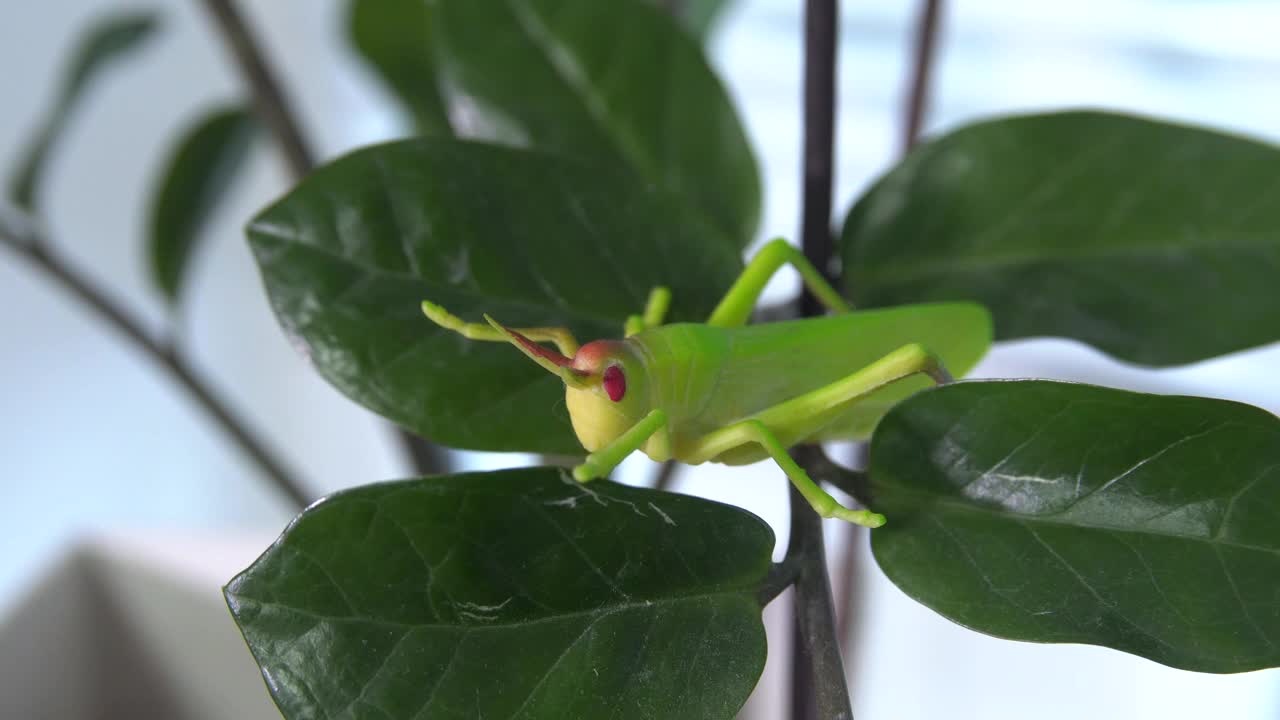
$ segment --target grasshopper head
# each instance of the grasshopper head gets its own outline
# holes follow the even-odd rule
[[[576,435],[586,450],[595,451],[611,442],[643,418],[651,410],[646,373],[640,356],[631,344],[624,340],[599,340],[582,345],[572,359],[539,344],[485,316],[487,320],[528,357],[545,369],[561,378],[566,384],[566,402]]]
[[[610,443],[642,419],[651,409],[647,379],[641,359],[632,345],[624,340],[600,340],[588,343],[579,350],[572,361],[574,368],[587,372],[592,381],[584,386],[566,385],[566,402],[576,435],[585,449],[592,452]]]

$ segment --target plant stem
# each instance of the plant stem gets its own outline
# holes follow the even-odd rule
[[[280,83],[268,64],[259,43],[232,0],[204,0],[204,4],[219,29],[219,33],[251,92],[255,112],[271,132],[282,151],[293,179],[298,182],[315,168],[315,156],[307,143]],[[447,464],[440,448],[404,430],[397,430],[402,448],[419,474],[435,474],[447,471]]]
[[[902,133],[900,147],[901,154],[905,155],[917,144],[927,108],[938,35],[942,0],[922,0],[916,20],[909,83],[901,118]],[[860,547],[866,531],[851,527],[844,544],[836,580],[836,597],[839,620],[839,637],[843,654],[848,657],[853,641],[853,630],[856,625],[854,603],[854,583],[862,557]],[[862,446],[859,451],[865,456],[867,446]]]
[[[768,605],[795,582],[798,576],[799,570],[796,557],[789,554],[782,563],[773,563],[766,577],[757,593],[757,599],[762,608]]]
[[[669,491],[679,471],[680,464],[672,460],[668,460],[661,464],[655,474],[654,485],[654,489],[662,491]]]
[[[315,161],[280,85],[267,63],[260,45],[234,4],[234,0],[204,0],[205,7],[218,26],[222,38],[251,91],[255,112],[269,129],[279,145],[295,180],[300,180],[314,168]]]
[[[5,226],[0,228],[0,242],[41,270],[120,332],[132,344],[147,354],[180,386],[185,389],[196,403],[261,470],[274,487],[299,509],[309,504],[312,498],[279,458],[273,454],[196,373],[192,367],[170,347],[154,340],[136,319],[123,308],[98,291],[88,279],[54,255],[47,240],[35,232],[18,233]]]
[[[790,494],[791,528],[787,554],[799,569],[794,588],[795,636],[792,672],[792,720],[853,718],[836,632],[821,520],[792,485]],[[802,231],[802,250],[814,266],[830,276],[833,257],[831,214],[833,179],[836,59],[837,32],[839,19],[837,0],[807,0],[805,14],[804,124]],[[823,312],[819,303],[806,291],[801,300],[802,316],[814,316]],[[806,467],[812,464],[814,448],[795,448],[798,463]]]
[[[924,0],[916,20],[911,76],[902,125],[901,151],[904,155],[913,148],[919,139],[930,91],[930,83],[936,50],[941,0]]]
[[[798,569],[794,590],[796,642],[793,659],[792,720],[851,720],[852,713],[838,641],[826,565],[822,521],[795,488],[791,485],[791,531],[787,556],[794,556]]]
[[[857,619],[858,612],[855,606],[855,584],[859,569],[863,562],[862,547],[867,538],[867,529],[851,526],[846,529],[835,579],[835,599],[837,611],[837,631],[842,654],[848,664],[853,665],[850,656],[852,652],[854,632],[858,624]],[[854,452],[859,456],[854,460],[860,460],[866,457],[868,446],[861,443]],[[855,495],[855,499],[869,507],[865,487],[860,496]]]
[[[802,249],[807,259],[830,280],[834,280],[832,264],[834,249],[831,228],[833,180],[836,65],[835,58],[839,17],[837,0],[807,0],[805,14],[804,114],[803,146]],[[817,299],[806,290],[801,299],[801,316],[819,316],[824,311]]]

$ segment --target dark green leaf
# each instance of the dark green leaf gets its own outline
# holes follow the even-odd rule
[[[872,533],[875,557],[889,578],[911,596],[958,623],[1000,637],[1032,641],[1089,643],[1115,648],[1179,668],[1210,672],[1238,672],[1280,665],[1280,419],[1252,406],[1203,398],[1149,395],[1089,386],[1037,381],[962,383],[915,395],[891,411],[875,433],[871,453],[871,479],[876,508],[888,515],[888,525]]]
[[[731,4],[729,0],[652,0],[658,7],[674,15],[687,30],[694,35],[705,40],[711,34],[724,10]]]
[[[151,12],[130,12],[111,15],[89,28],[81,39],[64,77],[62,86],[54,106],[36,136],[28,147],[22,163],[10,183],[10,197],[17,206],[31,212],[37,208],[41,179],[48,157],[59,140],[84,93],[99,74],[116,60],[125,56],[153,34],[159,24],[159,16]]]
[[[856,204],[843,231],[843,253],[848,291],[860,306],[965,299],[981,302],[994,312],[998,339],[1051,335],[1080,339],[1124,360],[1153,365],[1185,363],[1280,340],[1280,295],[1274,288],[1280,266],[1280,206],[1274,200],[1280,148],[1200,129],[1111,114],[1075,112],[1003,119],[969,126],[921,146]]]
[[[439,91],[432,40],[432,12],[426,0],[352,0],[348,28],[352,44],[411,113],[420,135],[451,135],[446,107]]]
[[[630,168],[651,184],[675,194],[741,247],[752,241],[759,214],[760,194],[758,172],[743,129],[725,90],[707,64],[696,41],[680,30],[673,19],[644,0],[514,0],[507,2],[440,0],[435,7],[436,41],[448,99],[454,107],[455,129],[467,136],[562,152]]]
[[[180,138],[162,176],[151,210],[148,246],[153,281],[171,303],[178,299],[186,269],[200,238],[202,228],[222,197],[236,178],[248,155],[256,124],[250,112],[244,108],[234,107],[216,111],[205,116]]]
[[[562,383],[504,344],[469,341],[428,321],[419,310],[422,299],[436,301],[468,321],[481,322],[485,312],[512,326],[568,325],[580,341],[621,336],[626,315],[640,312],[651,288],[661,283],[674,291],[673,319],[704,320],[742,268],[737,251],[727,243],[705,241],[715,235],[694,216],[641,187],[632,174],[538,152],[448,140],[414,140],[364,149],[322,168],[253,222],[248,230],[274,307],[287,332],[295,336],[322,374],[356,401],[438,442],[471,449],[582,454],[568,422]]]
[[[732,718],[754,686],[765,660],[765,636],[756,594],[769,568],[774,535],[762,520],[740,509],[690,497],[605,483],[580,486],[560,470],[543,468],[455,476],[373,485],[341,493],[305,511],[261,558],[226,587],[227,600],[286,718],[547,718]]]

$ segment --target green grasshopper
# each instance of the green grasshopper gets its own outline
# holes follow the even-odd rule
[[[752,259],[704,324],[662,324],[672,299],[667,288],[654,288],[641,315],[632,315],[624,325],[624,340],[596,340],[580,347],[570,331],[564,327],[508,328],[485,314],[486,324],[464,322],[441,307],[424,300],[423,311],[434,323],[474,340],[510,342],[534,362],[563,380],[573,429],[589,455],[572,473],[580,483],[604,476],[637,449],[656,461],[676,460],[692,465],[712,461],[739,466],[772,457],[821,517],[833,517],[869,527],[880,527],[886,519],[878,513],[844,507],[812,480],[786,451],[794,444],[865,437],[893,403],[927,384],[951,382],[947,366],[963,374],[976,364],[991,341],[991,320],[985,309],[972,303],[944,303],[855,312],[795,247],[780,239],[770,242]],[[768,278],[789,261],[817,299],[836,315],[756,325],[746,324]],[[947,365],[925,346],[943,349]]]

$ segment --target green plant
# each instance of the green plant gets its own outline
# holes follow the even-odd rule
[[[955,303],[896,307],[890,310],[853,312],[806,258],[780,238],[767,244],[740,275],[705,323],[664,324],[672,295],[667,287],[652,290],[643,315],[628,316],[625,340],[598,340],[581,347],[567,327],[509,329],[486,315],[487,324],[465,323],[431,301],[422,302],[424,314],[437,324],[472,340],[507,342],[566,384],[566,403],[578,441],[591,453],[571,473],[580,483],[607,476],[630,454],[642,449],[653,460],[741,465],[771,457],[818,514],[874,528],[885,524],[882,514],[846,508],[814,482],[786,451],[795,444],[865,438],[887,409],[920,387],[912,381],[953,382],[950,371],[968,372],[990,345],[990,318],[981,306]],[[796,265],[807,285],[836,316],[745,326],[767,280],[785,261]],[[554,342],[556,351],[537,343]]]
[[[307,348],[318,371],[351,398],[436,443],[459,448],[581,455],[562,400],[562,382],[504,347],[473,343],[421,316],[423,297],[473,320],[485,311],[517,326],[563,327],[579,338],[614,337],[657,285],[671,287],[673,320],[703,320],[738,277],[759,216],[758,172],[744,131],[692,33],[643,0],[357,1],[351,5],[355,45],[396,92],[426,137],[364,148],[315,170],[248,224],[249,239],[282,327]],[[255,564],[227,585],[227,600],[286,717],[732,717],[754,686],[766,654],[760,610],[786,587],[795,586],[801,675],[795,717],[850,717],[818,519],[794,489],[787,558],[772,564],[773,532],[757,517],[731,506],[605,482],[582,485],[558,467],[421,478],[354,488],[308,508]],[[908,595],[961,624],[1002,638],[1108,646],[1178,668],[1222,673],[1280,666],[1280,418],[1240,403],[1041,381],[961,382],[918,392],[891,408],[875,428],[866,471],[843,469],[811,445],[793,450],[800,468],[889,517],[870,537],[879,566]],[[1087,111],[1003,118],[971,125],[919,145],[854,203],[838,235],[830,232],[836,2],[808,0],[803,254],[817,269],[840,257],[842,294],[858,309],[944,301],[978,302],[992,313],[997,340],[1046,335],[1076,338],[1121,359],[1157,367],[1187,363],[1276,341],[1280,299],[1270,288],[1280,257],[1280,212],[1268,204],[1280,150],[1243,138],[1131,116]],[[279,93],[228,2],[213,2],[258,92],[258,113],[304,173],[311,163]],[[909,123],[918,129],[930,42],[923,42]],[[13,248],[38,259],[41,247],[7,235]],[[821,305],[806,296],[800,314],[819,315]]]

